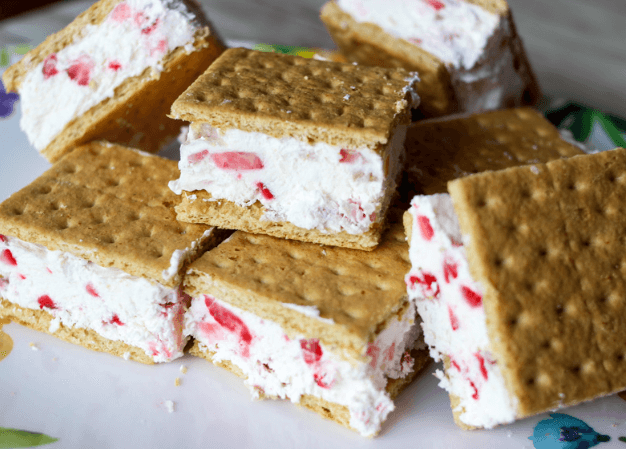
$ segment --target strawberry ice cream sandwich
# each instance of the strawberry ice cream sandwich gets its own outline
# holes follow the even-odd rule
[[[410,266],[407,261],[407,247],[401,225],[397,224],[385,233],[382,244],[371,252],[329,247],[238,232],[229,239],[191,264],[185,279],[185,291],[194,297],[185,318],[184,335],[192,335],[195,341],[190,353],[200,356],[241,376],[255,398],[289,399],[366,436],[375,436],[394,407],[393,399],[428,362],[414,305],[407,297],[403,276]]]
[[[422,99],[421,110],[428,117],[445,115],[454,112],[472,112],[533,104],[540,99],[540,91],[516,30],[510,10],[505,0],[415,0],[397,1],[375,0],[331,0],[322,8],[321,17],[336,43],[349,60],[386,67],[400,67],[418,71],[422,80],[417,90]]]
[[[177,163],[122,147],[99,143],[93,143],[76,149],[64,157],[38,179],[0,204],[0,316],[80,345],[146,363],[165,362],[181,356],[187,339],[182,333],[183,315],[190,299],[180,288],[184,267],[202,252],[216,244],[219,234],[209,226],[177,223],[171,206],[177,199],[167,187],[168,180],[177,175]]]
[[[415,91],[418,75],[399,69],[386,69],[302,58],[297,56],[260,52],[240,48],[227,50],[172,106],[172,116],[192,122],[186,140],[181,147],[180,178],[170,183],[171,190],[182,195],[182,203],[176,208],[179,220],[323,244],[370,250],[378,244],[386,216],[401,170],[405,135],[412,109],[420,103]]]
[[[166,116],[172,103],[223,50],[224,46],[209,25],[199,5],[193,0],[101,0],[80,15],[63,30],[51,36],[3,74],[3,81],[8,91],[15,91],[20,93],[22,116],[20,124],[32,145],[48,159],[53,162],[78,145],[98,139],[121,143],[154,153],[178,135],[181,126]]]
[[[473,175],[448,182],[450,194],[416,195],[404,218],[412,267],[406,276],[407,289],[423,321],[424,337],[433,358],[444,361],[444,371],[437,371],[441,386],[449,392],[456,423],[465,428],[491,427],[542,412],[553,410],[624,390],[626,386],[626,368],[623,355],[626,333],[623,329],[626,289],[622,273],[626,238],[623,214],[623,199],[626,194],[626,149],[617,150]]]

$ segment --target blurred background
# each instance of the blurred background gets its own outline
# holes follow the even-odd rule
[[[544,92],[551,97],[577,101],[600,110],[626,117],[626,0],[509,0],[517,26]],[[326,0],[200,0],[217,30],[224,38],[262,43],[331,48],[334,44],[319,19],[319,10]],[[67,0],[56,2],[49,0],[0,0],[0,47],[29,40],[28,44],[35,45],[47,35],[63,27],[94,1],[88,0]]]

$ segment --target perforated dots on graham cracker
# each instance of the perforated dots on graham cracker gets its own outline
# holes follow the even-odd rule
[[[146,277],[169,286],[180,284],[180,274],[176,268],[169,279],[163,272],[169,270],[172,256],[176,250],[189,250],[183,259],[187,260],[208,245],[214,244],[215,236],[209,236],[213,228],[203,225],[176,222],[173,207],[179,198],[167,188],[167,182],[179,175],[175,162],[106,143],[93,143],[77,149],[62,159],[31,184],[13,195],[0,205],[0,233],[14,236],[22,240],[43,245],[52,250],[67,251],[105,267],[116,267],[134,275]]]
[[[418,122],[409,127],[405,144],[407,151],[406,171],[400,190],[403,201],[407,203],[416,194],[446,193],[449,180],[488,170],[497,170],[522,165],[541,163],[560,158],[582,154],[581,150],[561,138],[558,130],[539,113],[529,108],[520,108]]]
[[[313,142],[318,141],[356,146],[385,143],[398,123],[409,123],[410,94],[406,88],[412,75],[401,69],[387,69],[302,58],[297,56],[269,53],[237,48],[226,50],[179,98],[172,106],[172,117],[195,122],[207,122],[218,128],[237,128],[264,133],[276,137],[293,136]]]
[[[408,248],[401,225],[397,224],[384,234],[382,243],[372,252],[344,249],[237,232],[230,239],[192,263],[185,281],[186,290],[193,296],[208,294],[262,317],[277,322],[289,333],[316,338],[333,347],[342,347],[357,357],[361,357],[365,345],[372,340],[386,321],[397,315],[406,304],[406,289],[403,276],[409,271]],[[282,304],[317,308],[320,319],[308,316]]]
[[[518,416],[524,416],[623,390],[626,386],[626,368],[624,345],[626,341],[626,283],[623,272],[626,249],[626,208],[622,199],[626,196],[626,149],[553,161],[533,167],[519,167],[497,172],[490,172],[450,181],[449,186],[463,233],[470,236],[467,254],[472,274],[485,288],[483,299],[491,344],[509,389],[519,400]]]

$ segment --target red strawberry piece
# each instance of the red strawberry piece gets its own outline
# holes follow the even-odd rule
[[[124,325],[124,323],[122,322],[117,314],[114,314],[110,320],[107,322],[110,324]]]
[[[341,149],[340,152],[340,157],[341,155],[339,162],[342,163],[353,163],[357,161],[360,157],[361,155],[357,151],[348,149]]]
[[[114,60],[109,62],[108,67],[114,71],[117,71],[122,68],[121,63],[117,62],[119,61]]]
[[[51,270],[47,267],[46,269],[49,274],[52,274],[52,270]]]
[[[477,359],[479,363],[481,373],[485,380],[488,380],[488,372],[485,365],[485,360],[483,356],[479,353],[476,353],[475,356]]]
[[[263,183],[259,182],[255,186],[260,190],[261,194],[266,200],[270,200],[274,199],[274,195],[271,192]]]
[[[149,350],[150,348],[151,354],[154,358],[155,357],[159,355],[159,352],[157,348],[156,342],[149,342],[148,345]]]
[[[450,279],[455,279],[458,275],[458,267],[456,263],[450,258],[446,257],[443,264],[444,278],[446,283],[450,283]]]
[[[156,46],[152,48],[151,49],[149,54],[154,55],[158,53],[165,53],[167,50],[167,41],[164,39],[160,39],[162,40],[159,40]]]
[[[159,24],[159,19],[157,18],[153,24],[147,27],[143,28],[142,27],[141,33],[146,35],[150,34],[156,29]]]
[[[377,216],[376,212],[373,212],[369,217],[371,222],[375,222],[377,217]]]
[[[212,298],[206,295],[205,296],[205,303],[210,313],[217,322],[225,329],[238,336],[240,345],[242,348],[242,354],[245,358],[249,356],[249,348],[252,341],[252,335],[243,321],[232,312],[221,306]]]
[[[247,152],[225,152],[221,153],[215,153],[210,155],[212,160],[218,168],[226,170],[255,170],[264,168],[263,162],[261,160],[255,153]]]
[[[96,297],[100,297],[93,285],[94,284],[88,283],[86,286],[86,290],[91,296]]]
[[[74,81],[81,86],[88,86],[90,81],[91,72],[94,66],[93,60],[87,55],[82,55],[73,62],[67,70],[67,73],[70,79]]]
[[[474,391],[473,395],[472,396],[473,399],[478,400],[479,398],[479,393],[477,388],[474,382],[470,380],[470,382],[469,380],[470,385]]]
[[[115,7],[111,14],[113,20],[118,22],[122,22],[130,18],[131,14],[131,9],[124,1]]]
[[[9,249],[5,249],[0,255],[0,261],[1,261],[9,265],[16,266],[17,266],[17,262],[12,253]]]
[[[393,359],[395,352],[395,341],[385,352],[385,359],[386,361],[390,361]]]
[[[41,310],[45,307],[51,309],[56,309],[57,307],[56,305],[51,298],[47,295],[43,295],[38,298],[38,303],[40,307]]]
[[[329,389],[333,386],[335,379],[330,377],[327,372],[319,371],[315,373],[314,373],[313,377],[317,385],[322,388]]]
[[[26,278],[27,277],[22,274],[18,274],[18,276],[20,279],[21,280],[25,280]]]
[[[445,6],[441,1],[435,0],[427,0],[427,3],[436,10],[438,11],[445,7]]]
[[[1,234],[0,235],[0,242],[6,242],[7,240],[5,236]]]
[[[53,53],[48,56],[44,61],[42,71],[45,80],[59,73],[56,67],[57,61],[57,56]]]
[[[448,357],[450,358],[450,363],[452,367],[454,367],[457,371],[461,372],[461,368],[459,364],[454,360],[453,361],[452,357]]]
[[[459,328],[459,321],[453,310],[449,305],[448,307],[448,312],[452,330],[455,331]]]
[[[434,231],[430,223],[428,217],[421,215],[417,216],[417,221],[420,231],[422,238],[427,241],[430,241],[434,235]]]
[[[145,24],[148,19],[148,17],[142,12],[140,11],[134,14],[134,21],[136,25],[140,28],[142,28]]]
[[[198,163],[203,160],[209,155],[209,151],[205,149],[199,152],[197,152],[188,156],[188,161],[190,164],[194,164]]]
[[[439,298],[440,294],[440,289],[436,277],[430,273],[426,272],[421,272],[418,274],[409,276],[408,284],[409,288],[414,289],[417,284],[421,287],[422,295],[427,298]]]
[[[300,344],[305,363],[310,365],[316,363],[322,358],[323,352],[318,339],[301,339]]]
[[[366,354],[371,357],[370,365],[372,368],[376,368],[380,352],[380,348],[376,345],[373,343],[369,343],[367,349]]]
[[[482,296],[476,292],[466,286],[462,286],[461,289],[462,296],[469,305],[474,308],[482,306]]]

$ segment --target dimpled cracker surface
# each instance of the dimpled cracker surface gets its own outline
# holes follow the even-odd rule
[[[350,425],[350,413],[347,407],[336,403],[330,402],[318,397],[311,395],[302,395],[298,404],[303,407],[307,408],[327,419],[334,421],[343,426],[352,429]],[[391,379],[387,380],[386,390],[391,399],[395,399],[431,361],[426,349],[411,351],[411,355],[414,359],[413,371],[403,378]],[[190,354],[200,357],[222,368],[226,369],[241,378],[246,378],[245,374],[235,365],[227,360],[223,360],[217,361],[213,359],[214,353],[208,350],[195,340],[189,351]],[[261,399],[268,398],[261,393]]]
[[[408,130],[405,145],[407,151],[405,171],[400,189],[401,199],[406,206],[416,194],[447,193],[447,182],[454,179],[487,170],[498,170],[515,166],[549,162],[556,159],[578,155],[583,153],[580,149],[562,139],[557,129],[538,112],[529,108],[521,108],[495,111],[467,116],[456,116],[413,123]]]
[[[168,181],[179,175],[175,162],[106,143],[91,143],[75,150],[64,157],[30,185],[14,194],[0,205],[0,233],[16,237],[22,240],[43,245],[50,250],[66,251],[102,266],[119,268],[133,275],[148,278],[170,287],[178,285],[182,279],[179,271],[170,279],[163,278],[163,271],[170,269],[170,260],[175,250],[196,249],[187,255],[186,260],[215,242],[216,234],[212,232],[210,237],[203,239],[203,234],[214,229],[207,226],[176,222],[173,207],[178,197],[166,187]]]
[[[519,401],[518,418],[623,390],[626,386],[626,282],[624,277],[626,246],[626,149],[605,152],[552,161],[546,164],[483,173],[451,181],[449,187],[460,222],[462,232],[470,238],[467,250],[471,273],[484,287],[483,301],[492,349],[501,367],[508,389]]]
[[[195,297],[207,294],[281,325],[287,334],[316,338],[339,354],[343,352],[357,360],[363,359],[364,348],[385,326],[386,322],[402,313],[407,304],[404,276],[409,269],[408,248],[401,223],[396,223],[384,234],[382,243],[373,251],[369,252],[330,247],[239,232],[216,248],[208,252],[191,264],[184,281],[186,292]],[[283,306],[283,303],[317,308],[320,317],[334,322],[323,321]]]
[[[171,117],[194,122],[207,122],[218,128],[237,128],[252,132],[260,132],[279,138],[290,136],[305,140],[353,147],[366,146],[376,149],[379,143],[385,144],[398,124],[409,124],[411,96],[406,89],[411,73],[400,69],[388,69],[355,65],[235,48],[226,51],[173,103]]]
[[[379,243],[382,231],[382,224],[378,222],[373,224],[368,231],[361,234],[350,234],[344,231],[332,234],[324,233],[315,229],[307,229],[298,227],[288,222],[275,222],[262,219],[265,209],[258,201],[247,207],[240,206],[227,200],[214,201],[207,191],[197,191],[189,192],[183,191],[180,204],[176,205],[177,219],[183,221],[191,223],[203,223],[213,225],[223,229],[237,229],[252,233],[258,233],[272,236],[328,245],[370,251]]]

